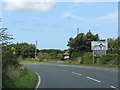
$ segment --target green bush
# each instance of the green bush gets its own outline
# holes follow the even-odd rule
[[[13,70],[15,71],[12,70],[9,71],[9,75],[8,73],[3,76],[5,77],[2,77],[4,80],[2,83],[3,88],[29,88],[30,89],[31,88],[31,90],[34,90],[32,89],[33,87],[34,89],[37,80],[37,76],[34,72],[30,70],[26,70],[24,75],[22,75],[18,77],[18,74],[17,75],[16,72],[18,73],[18,70],[17,71]],[[13,72],[10,73],[10,72],[11,71]],[[23,90],[25,89],[21,89]]]
[[[15,56],[12,52],[13,51],[5,51],[7,52],[3,52],[2,55],[2,65],[3,69],[7,68],[9,66],[17,66],[19,63],[17,60],[16,54]]]
[[[120,55],[116,54],[108,54],[108,55],[100,57],[96,59],[96,64],[103,64],[114,65],[118,65],[119,63],[119,59],[118,58]]]
[[[77,58],[81,56],[81,53],[79,52],[72,52],[70,56],[71,61],[72,60],[75,60],[76,62],[76,58]]]
[[[120,63],[119,64],[120,60],[119,57],[120,59],[120,55],[119,55],[115,53],[111,54],[107,54],[106,56],[97,57],[94,57],[95,61],[95,64],[102,65],[119,65]],[[93,64],[93,59],[92,52],[88,52],[83,54],[77,52],[73,52],[71,55],[71,60],[74,62],[82,64]]]
[[[80,63],[83,64],[92,64],[93,63],[92,54],[91,52],[87,52],[89,53],[84,53],[84,56],[83,54],[82,59]]]
[[[48,60],[53,59],[62,59],[63,57],[62,56],[52,55],[39,55],[38,58],[39,60],[48,59]]]
[[[38,59],[42,60],[43,59],[51,59],[53,58],[49,55],[40,55],[39,54]]]
[[[2,76],[2,80],[3,78],[2,84],[3,88],[10,88],[14,86],[14,84],[13,83],[21,77],[25,75],[27,71],[27,68],[24,66],[20,64],[21,65],[16,66],[18,67],[14,66],[9,66],[6,68],[7,69],[3,71]]]

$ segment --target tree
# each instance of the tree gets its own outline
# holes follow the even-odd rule
[[[14,66],[19,64],[17,60],[15,55],[13,55],[12,51],[8,50],[7,52],[6,49],[7,45],[10,44],[10,40],[14,39],[13,38],[12,35],[8,34],[7,29],[8,28],[0,28],[0,41],[1,47],[0,48],[2,47],[2,52],[1,51],[2,55],[2,64],[3,70],[6,70],[7,67],[11,65],[15,65]],[[1,54],[0,53],[0,55],[1,55]],[[1,50],[1,49],[0,49],[0,50]]]
[[[10,39],[11,41],[13,39],[12,35],[8,34],[7,29],[8,28],[0,28],[0,41],[2,44],[4,46],[10,43]]]
[[[120,48],[120,37],[119,37],[115,39],[109,38],[107,39],[108,43],[108,53],[118,53]]]
[[[91,41],[98,41],[99,39],[99,38],[98,34],[94,35],[90,32],[90,29],[89,32],[85,33],[87,34],[81,33],[79,34],[74,38],[71,37],[68,42],[67,46],[71,47],[69,48],[72,53],[73,51],[76,52],[86,52],[91,51]]]
[[[26,43],[18,43],[16,44],[12,44],[7,46],[8,51],[9,50],[13,47],[17,50],[14,51],[16,52],[16,56],[19,57],[21,56],[23,58],[34,58],[35,54],[35,45]]]

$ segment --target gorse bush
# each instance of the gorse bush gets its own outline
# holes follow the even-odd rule
[[[76,61],[76,57],[77,58],[81,56],[81,53],[79,52],[72,52],[70,56],[70,59]]]
[[[105,64],[114,65],[118,65],[119,63],[119,59],[118,58],[120,55],[116,54],[108,54],[108,55],[100,57],[96,59],[96,64]]]
[[[113,54],[108,54],[105,56],[98,57],[94,57],[95,63],[95,64],[102,65],[119,65],[120,60],[118,59],[120,56],[120,55],[119,55],[115,53]],[[93,64],[93,59],[92,52],[88,52],[83,54],[75,52],[74,53],[73,52],[71,56],[73,57],[70,59],[74,59],[71,61],[77,62],[81,64]]]
[[[3,52],[2,55],[2,65],[3,69],[7,68],[9,66],[17,66],[19,63],[17,60],[16,54],[15,56],[12,51],[5,51],[7,52]]]
[[[51,54],[49,55],[39,55],[38,58],[39,60],[48,59],[48,60],[53,59],[62,59],[64,57],[60,56]]]
[[[82,59],[80,63],[83,64],[92,64],[93,62],[92,53],[90,52],[86,53],[84,53],[84,55],[80,58]]]
[[[35,54],[34,56],[35,52],[35,45],[26,43],[18,43],[14,44],[8,45],[5,47],[3,48],[6,48],[9,52],[13,46],[15,48],[16,56],[19,57],[21,56],[23,59],[26,58],[34,58]]]
[[[38,59],[42,60],[43,59],[51,59],[53,58],[49,55],[40,55],[39,54]]]

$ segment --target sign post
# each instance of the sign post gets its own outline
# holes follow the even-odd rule
[[[91,50],[93,50],[93,64],[95,63],[95,59],[94,61],[95,57],[94,59],[95,56],[99,56],[106,55],[106,50],[108,49],[108,45],[107,41],[92,41],[91,44]]]
[[[94,63],[94,49],[93,51],[93,65]]]

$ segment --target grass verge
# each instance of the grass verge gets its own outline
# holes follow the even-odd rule
[[[54,63],[58,64],[62,64],[75,65],[82,65],[93,66],[106,67],[113,67],[118,68],[119,66],[118,65],[114,65],[102,64],[81,64],[77,62],[68,62],[60,61],[62,62],[52,61],[20,61],[20,63],[33,63],[40,62],[51,63],[56,64]]]
[[[21,76],[19,79],[14,82],[14,87],[12,88],[31,88],[31,89],[35,87],[37,80],[37,76],[33,71],[29,70],[27,70],[25,74],[26,75]]]
[[[20,63],[31,63],[40,62],[42,61],[20,61]]]
[[[86,66],[98,66],[98,67],[114,67],[114,68],[118,68],[118,65],[107,65],[107,64],[104,64],[104,65],[99,65],[99,64],[80,64],[80,63],[76,63],[76,62],[46,62],[46,63],[54,63],[54,64],[57,63],[57,64],[67,64],[67,65],[86,65]],[[44,61],[45,62],[45,61]],[[119,68],[120,68],[120,67]]]

